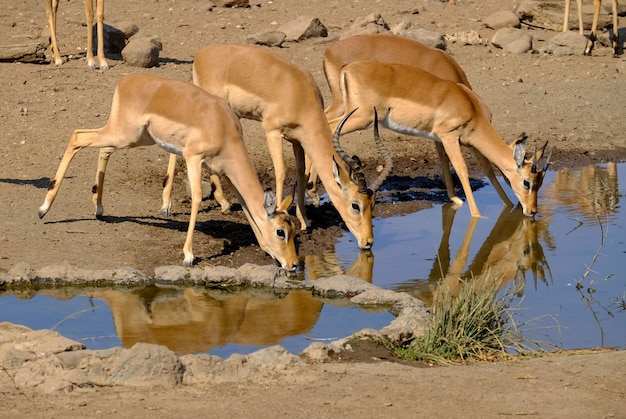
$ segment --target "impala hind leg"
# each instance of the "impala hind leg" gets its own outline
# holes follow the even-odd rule
[[[167,173],[163,181],[162,202],[162,206],[160,210],[161,214],[165,216],[171,216],[171,209],[172,203],[171,199],[177,158],[177,154],[170,154],[168,164]]]
[[[161,214],[165,216],[171,216],[172,197],[173,184],[177,159],[177,154],[170,154],[168,164],[167,173],[163,181],[162,202],[162,206],[160,210]],[[212,185],[214,199],[220,204],[221,212],[225,214],[230,212],[231,208],[231,205],[224,195],[219,176],[215,174],[209,169],[208,165],[204,164],[204,165],[210,173],[210,178]]]
[[[58,4],[58,0],[46,0],[46,14],[48,23],[50,30],[51,51],[52,51],[55,66],[61,65],[63,61],[60,55],[57,42],[56,31],[57,14]]]
[[[104,0],[97,0],[96,5],[97,38],[97,55],[99,67],[102,70],[107,70],[109,67],[104,55],[104,25],[103,21],[104,17]],[[92,0],[86,0],[84,1],[87,24],[87,62],[88,68],[92,70],[95,69],[95,61],[93,55],[93,29],[94,13]]]
[[[61,183],[70,164],[76,153],[81,149],[85,147],[107,147],[107,144],[100,145],[99,142],[104,142],[100,135],[101,129],[92,129],[90,130],[75,130],[73,133],[54,178],[49,185],[48,190],[43,205],[39,207],[38,214],[40,219],[45,216],[55,199],[60,187]]]
[[[436,149],[439,156],[442,171],[442,175],[444,179],[444,183],[446,187],[448,196],[451,201],[455,206],[455,209],[463,205],[463,202],[458,196],[455,189],[453,179],[450,168],[450,161],[446,152],[443,145],[439,141],[435,141]]]
[[[201,183],[202,169],[202,160],[200,156],[190,156],[185,159],[186,161],[188,177],[191,193],[191,210],[189,224],[185,242],[183,249],[185,266],[192,266],[194,261],[193,248],[193,236],[200,205],[202,198],[202,187]]]
[[[299,142],[292,142],[294,155],[296,164],[296,183],[297,193],[296,214],[301,224],[301,230],[305,230],[311,226],[306,216],[305,205],[305,197],[306,183],[307,183],[305,175],[305,156],[303,148]]]
[[[111,154],[117,150],[111,147],[100,148],[98,159],[98,167],[97,167],[95,183],[92,189],[92,200],[95,206],[95,214],[96,218],[100,218],[104,212],[102,201],[103,187],[106,170],[107,165]]]

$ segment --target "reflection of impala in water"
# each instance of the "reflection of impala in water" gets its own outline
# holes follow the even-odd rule
[[[205,352],[228,343],[235,343],[254,346],[261,346],[277,344],[286,337],[306,333],[310,331],[318,319],[323,303],[313,298],[311,291],[295,290],[281,297],[264,293],[257,296],[238,294],[223,294],[218,297],[211,296],[205,291],[188,288],[184,290],[151,287],[135,292],[108,290],[94,292],[93,296],[101,299],[107,302],[112,313],[117,333],[125,347],[130,347],[139,342],[161,344],[179,354]]]
[[[346,269],[343,268],[334,250],[334,249],[323,253],[314,255],[304,256],[304,269],[300,270],[303,280],[305,271],[309,280],[315,280],[321,278],[344,274],[361,279],[372,284],[373,278],[374,254],[369,250],[361,250],[350,266]]]
[[[622,193],[619,189],[618,184],[617,166],[615,162],[608,162],[606,167],[591,165],[580,168],[563,168],[555,172],[554,180],[545,188],[544,193],[549,200],[572,211],[579,212],[585,216],[594,219],[599,215],[614,213]]]
[[[550,270],[537,236],[541,236],[551,243],[546,224],[541,221],[527,218],[518,210],[512,211],[507,208],[503,210],[488,236],[474,256],[472,262],[465,268],[468,262],[471,242],[478,223],[483,221],[476,218],[470,219],[464,238],[455,258],[451,259],[449,240],[455,213],[450,205],[444,205],[442,209],[443,233],[436,258],[427,280],[414,280],[400,285],[396,290],[410,293],[431,306],[437,288],[442,283],[446,283],[453,292],[457,292],[463,280],[470,280],[488,271],[499,282],[498,289],[506,285],[510,280],[514,281],[515,292],[519,295],[523,294],[526,282],[526,272],[531,270],[536,286],[538,278],[545,283],[551,277]]]

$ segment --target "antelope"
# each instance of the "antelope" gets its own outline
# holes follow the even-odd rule
[[[380,125],[403,134],[425,137],[441,143],[461,182],[472,217],[481,217],[470,187],[467,167],[461,152],[460,144],[476,150],[476,156],[484,170],[492,170],[490,162],[499,168],[521,203],[525,215],[534,216],[537,212],[537,192],[540,187],[549,164],[551,155],[545,158],[546,143],[540,153],[535,152],[531,161],[525,159],[525,147],[526,135],[522,134],[510,146],[505,143],[492,126],[484,106],[477,96],[465,85],[442,79],[429,72],[408,65],[365,61],[359,61],[347,65],[341,70],[340,84],[345,108],[357,110],[342,128],[344,133],[368,128],[376,117],[376,108],[385,113]],[[340,117],[329,121],[331,129],[343,121]]]
[[[46,14],[51,33],[51,48],[53,55],[55,65],[61,65],[63,62],[58,48],[56,32],[57,12],[59,0],[46,0]],[[97,55],[99,68],[106,71],[109,67],[104,55],[104,0],[96,0],[97,39]],[[94,15],[93,0],[84,0],[87,24],[87,65],[90,70],[95,69],[95,61],[93,55],[93,39],[92,39]]]
[[[463,84],[471,89],[471,86],[462,68],[450,55],[441,50],[429,47],[419,42],[396,35],[386,34],[372,34],[352,36],[335,43],[326,50],[324,57],[324,71],[331,95],[331,103],[325,110],[326,117],[330,120],[341,115],[345,111],[340,85],[340,74],[343,67],[351,62],[360,61],[372,61],[405,64],[430,72],[444,79]],[[442,170],[442,175],[449,199],[458,207],[464,202],[457,196],[450,168],[450,162],[441,143],[435,141],[436,150],[440,159]],[[486,160],[481,156],[477,156],[478,161],[493,185],[504,204],[508,206],[513,205],[501,186],[490,164],[484,164]],[[307,160],[308,189],[307,193],[316,202],[320,202],[316,191],[317,175],[310,167]],[[483,104],[490,120],[491,114],[487,107]]]
[[[45,200],[38,212],[40,219],[46,215],[56,196],[68,167],[76,153],[84,147],[100,147],[95,186],[92,191],[96,218],[103,215],[102,196],[105,171],[110,155],[120,149],[157,144],[168,152],[183,156],[186,163],[192,198],[190,220],[184,247],[184,265],[189,266],[193,264],[192,239],[197,216],[202,197],[201,172],[203,164],[215,173],[222,173],[227,176],[231,183],[262,249],[279,262],[282,268],[293,271],[298,263],[294,241],[295,225],[283,207],[277,206],[275,194],[268,192],[264,193],[242,139],[242,130],[239,120],[224,101],[209,94],[188,82],[173,80],[145,74],[129,75],[121,79],[114,92],[110,116],[104,127],[97,129],[79,129],[74,131],[55,175],[49,186]]]
[[[251,45],[213,44],[196,53],[193,65],[193,83],[210,93],[224,99],[240,117],[261,121],[264,130],[275,171],[277,196],[281,199],[286,175],[286,169],[282,151],[282,140],[287,140],[292,144],[296,161],[297,186],[298,192],[297,212],[304,230],[307,226],[304,207],[304,152],[310,158],[312,166],[316,169],[329,197],[361,249],[370,249],[374,242],[372,227],[372,211],[375,201],[375,193],[391,170],[391,157],[380,141],[376,141],[384,158],[385,168],[368,188],[360,162],[342,153],[340,158],[338,141],[333,142],[333,135],[323,111],[322,96],[311,74],[304,68],[265,47]],[[165,183],[163,208],[168,209],[171,204],[170,192],[176,156],[172,154]]]
[[[602,0],[593,0],[594,6],[594,13],[592,23],[590,36],[588,40],[584,51],[584,55],[590,56],[596,40],[596,33]],[[615,58],[619,56],[619,40],[618,17],[618,0],[611,0],[612,5],[613,25],[613,36],[612,46]],[[567,32],[569,28],[569,13],[571,0],[565,0],[563,32]],[[582,0],[577,0],[577,6],[579,26],[579,30],[580,36],[584,34],[582,11]]]

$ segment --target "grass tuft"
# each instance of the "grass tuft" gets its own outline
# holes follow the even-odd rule
[[[509,288],[498,299],[498,285],[501,281],[489,273],[485,273],[477,277],[461,281],[458,292],[454,292],[446,283],[440,284],[433,302],[432,310],[433,314],[423,336],[418,337],[407,346],[394,348],[396,354],[405,359],[425,361],[438,364],[476,360],[492,360],[509,357],[512,353],[523,354],[541,349],[539,343],[525,339],[513,319],[513,315],[516,309],[510,307],[515,297],[514,290]]]

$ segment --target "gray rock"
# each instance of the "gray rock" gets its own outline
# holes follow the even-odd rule
[[[327,29],[318,18],[314,18],[305,16],[301,16],[296,19],[279,26],[277,30],[284,33],[287,41],[300,41],[309,38],[316,37],[327,37],[329,33]]]
[[[568,32],[562,32],[558,33],[548,41],[542,52],[550,53],[558,56],[577,55],[582,55],[586,46],[587,38],[575,32],[570,31]]]
[[[484,25],[489,28],[493,29],[510,28],[520,28],[520,19],[516,14],[511,11],[500,11],[494,13],[487,17],[484,21]]]
[[[514,28],[504,28],[496,31],[490,42],[494,46],[505,50],[512,53],[524,53],[532,50],[532,37],[525,32]]]
[[[280,47],[285,41],[287,36],[284,32],[276,31],[268,31],[259,33],[247,35],[246,42],[249,44],[253,44],[262,45],[270,47]]]
[[[482,45],[487,42],[475,31],[463,31],[461,32],[456,32],[449,34],[444,35],[447,42],[455,43],[463,45]]]
[[[6,45],[0,46],[0,61],[13,62],[17,61],[27,63],[42,63],[46,61],[47,42],[39,41],[18,45]]]
[[[428,46],[446,51],[447,45],[446,40],[444,36],[436,32],[429,31],[418,26],[414,25],[410,22],[401,22],[391,27],[391,32],[396,35],[412,39]]]
[[[128,44],[122,51],[122,55],[123,61],[132,66],[148,68],[156,66],[158,64],[159,54],[159,47],[149,40],[151,39],[139,38],[141,39],[131,39]]]
[[[107,381],[109,384],[120,385],[142,386],[163,385],[173,385],[182,383],[183,369],[182,364],[175,354],[164,346],[144,343],[137,343],[130,349],[122,351],[120,355],[114,359],[110,369],[111,373]]]
[[[249,4],[249,0],[212,0],[214,4],[218,7],[230,8],[237,7],[247,7]]]
[[[342,39],[356,35],[365,34],[388,33],[390,30],[389,25],[386,23],[381,15],[377,13],[373,13],[357,20],[355,22],[348,30],[341,34],[340,39]]]

